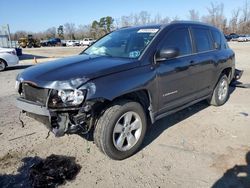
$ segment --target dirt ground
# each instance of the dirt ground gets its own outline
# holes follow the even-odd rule
[[[73,48],[54,48],[24,49],[23,53],[25,54],[21,59],[19,66],[12,68],[0,73],[0,107],[1,111],[0,120],[0,174],[15,174],[18,167],[22,164],[21,161],[24,157],[30,157],[37,156],[44,158],[52,154],[71,156],[76,157],[76,161],[82,166],[81,170],[74,181],[66,183],[63,187],[146,187],[196,188],[211,187],[221,182],[227,181],[227,177],[222,175],[227,171],[239,164],[242,168],[234,168],[235,175],[241,174],[239,178],[249,178],[250,174],[246,174],[245,166],[249,168],[250,164],[246,164],[246,155],[250,150],[250,89],[238,88],[231,88],[231,93],[229,101],[223,107],[215,107],[209,106],[204,102],[199,103],[177,113],[164,118],[152,125],[147,134],[142,148],[137,154],[123,161],[115,161],[108,158],[99,151],[92,142],[87,141],[81,137],[76,135],[71,135],[60,138],[55,138],[52,134],[46,139],[48,131],[43,125],[33,120],[26,117],[22,117],[25,124],[23,128],[18,119],[19,111],[15,106],[15,101],[16,93],[14,88],[16,75],[30,64],[34,64],[34,55],[39,63],[44,61],[79,53],[83,49],[79,47]],[[235,50],[237,62],[237,68],[245,70],[241,81],[244,83],[250,83],[250,43],[230,43],[230,46]]]

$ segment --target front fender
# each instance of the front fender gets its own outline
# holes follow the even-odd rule
[[[149,66],[144,66],[108,75],[91,80],[90,81],[92,84],[92,89],[89,90],[87,95],[86,100],[92,100],[105,99],[111,101],[115,99],[116,98],[129,93],[140,90],[147,90],[152,98],[151,99],[151,100],[155,100],[150,103],[152,104],[157,104],[158,98],[157,100],[158,93],[156,81],[156,73],[154,69],[150,66],[148,65]]]

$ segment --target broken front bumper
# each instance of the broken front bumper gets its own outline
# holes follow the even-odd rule
[[[91,117],[90,112],[86,111],[87,112],[81,112],[74,110],[72,112],[72,109],[67,111],[56,111],[50,110],[46,107],[42,105],[40,105],[36,103],[19,97],[16,101],[16,106],[22,110],[22,112],[25,112],[27,116],[32,118],[42,123],[51,131],[56,135],[54,136],[62,136],[66,133],[68,134],[72,134],[80,132],[83,133],[87,133],[90,129],[90,125],[89,123],[92,118]]]
[[[16,106],[26,112],[28,112],[44,116],[48,116],[49,117],[51,115],[49,110],[46,107],[38,105],[38,104],[21,98],[17,98],[16,102]]]

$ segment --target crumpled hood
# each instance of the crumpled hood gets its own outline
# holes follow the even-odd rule
[[[89,80],[99,77],[118,72],[130,69],[135,67],[139,64],[136,60],[130,59],[120,58],[116,58],[105,56],[98,56],[80,55],[69,57],[33,66],[26,69],[20,74],[18,75],[17,80],[24,82],[28,82],[39,87],[50,88],[54,88],[58,87],[58,84],[63,83],[70,83],[72,87],[76,87],[87,82]]]

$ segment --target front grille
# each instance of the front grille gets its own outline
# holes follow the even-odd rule
[[[49,91],[49,89],[40,88],[33,86],[30,85],[26,83],[23,83],[22,86],[22,97],[27,100],[30,101],[37,103],[44,106],[46,105],[48,95]]]

